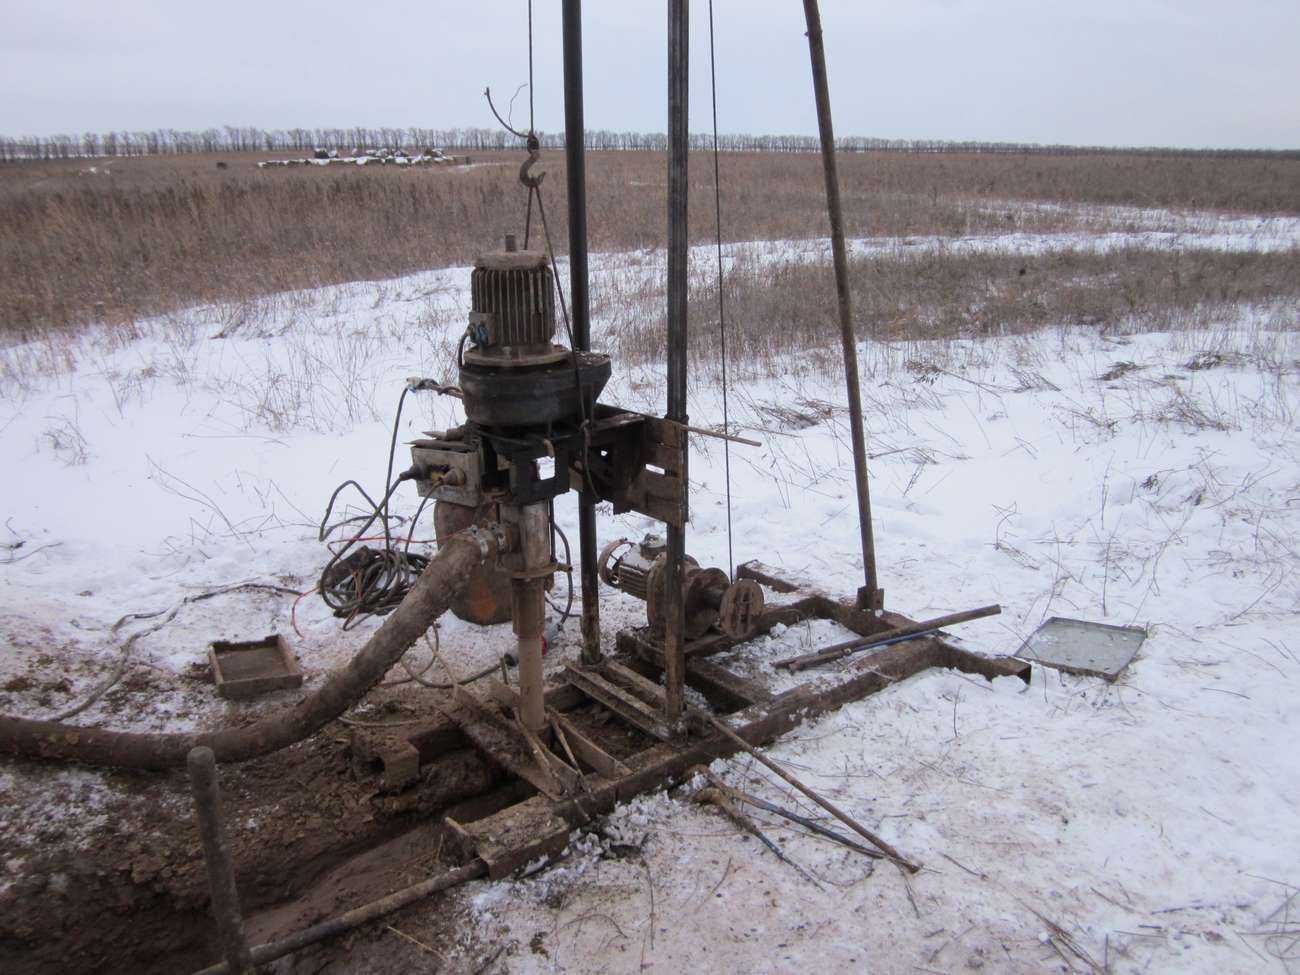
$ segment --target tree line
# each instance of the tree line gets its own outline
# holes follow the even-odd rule
[[[311,128],[265,129],[254,127],[229,126],[199,130],[163,129],[16,137],[0,136],[0,162],[227,152],[279,152],[304,154],[319,148],[361,154],[378,148],[481,151],[517,148],[520,140],[499,128]],[[1081,146],[965,140],[902,139],[850,136],[835,140],[839,152],[957,153],[1070,155],[1089,154],[1186,155],[1195,156],[1300,158],[1300,150]],[[730,152],[818,152],[821,146],[816,136],[731,133],[717,136],[720,150]],[[668,145],[666,133],[604,130],[586,130],[585,145],[592,151],[665,151]],[[711,133],[692,133],[688,140],[693,151],[713,148]],[[544,149],[563,149],[564,133],[538,133]]]

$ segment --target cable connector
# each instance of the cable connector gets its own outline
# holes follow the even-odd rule
[[[484,560],[511,551],[515,548],[516,534],[512,527],[494,522],[489,522],[482,525],[474,524],[463,530],[463,534],[478,545]]]
[[[431,378],[412,376],[405,380],[406,390],[411,391],[431,391],[441,395],[447,395],[459,398],[463,395],[461,390],[455,386],[442,384]]]

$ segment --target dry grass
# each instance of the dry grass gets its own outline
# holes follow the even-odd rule
[[[1032,256],[979,253],[958,254],[919,248],[851,260],[849,269],[853,305],[859,336],[887,340],[971,338],[1023,333],[1047,326],[1092,326],[1104,331],[1155,330],[1195,327],[1230,307],[1274,305],[1290,308],[1289,327],[1300,327],[1300,251],[1264,252],[1172,251],[1132,248],[1102,253],[1089,250],[1063,250]],[[761,260],[751,255],[735,261],[724,279],[729,335],[728,359],[770,372],[796,354],[833,345],[837,318],[833,270],[826,264]],[[700,268],[691,286],[691,353],[702,368],[720,361],[716,273]],[[622,362],[655,362],[662,358],[662,303],[653,303],[626,317],[610,332]]]
[[[458,264],[522,224],[522,192],[516,180],[517,153],[475,155],[476,168],[397,170],[390,167],[258,170],[254,164],[263,154],[214,155],[14,164],[0,167],[0,330],[23,335],[94,320],[121,322],[195,303],[242,300],[276,291],[400,275],[417,269]],[[1300,160],[1134,156],[1046,156],[862,153],[841,156],[841,174],[849,232],[854,235],[957,234],[1013,229],[1062,229],[1074,217],[1048,208],[1002,206],[1003,201],[1024,200],[1201,208],[1270,213],[1300,213]],[[724,156],[724,236],[729,240],[802,238],[826,233],[820,162],[816,155],[739,153]],[[590,244],[596,251],[659,247],[663,241],[665,187],[662,156],[646,152],[591,152],[589,158]],[[548,212],[558,251],[567,250],[563,156],[550,152],[545,159]],[[693,168],[692,235],[701,242],[713,237],[711,169],[700,156]]]

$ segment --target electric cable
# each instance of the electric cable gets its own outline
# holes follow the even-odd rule
[[[318,530],[318,539],[324,541],[341,525],[361,520],[355,517],[329,526],[329,520],[340,493],[349,486],[354,487],[371,507],[359,530],[335,549],[331,547],[331,557],[321,572],[316,590],[335,615],[344,620],[343,629],[348,630],[365,616],[388,614],[400,603],[430,561],[427,556],[409,552],[419,516],[428,500],[423,498],[400,550],[393,542],[390,501],[398,486],[414,474],[408,470],[393,480],[392,473],[405,399],[410,390],[410,385],[403,387],[393,423],[385,473],[386,491],[377,503],[357,481],[351,479],[340,484],[331,495]],[[383,520],[383,550],[363,545],[354,551],[352,547],[367,537],[367,533],[376,520]]]

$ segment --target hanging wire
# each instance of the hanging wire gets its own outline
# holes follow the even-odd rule
[[[529,135],[535,135],[534,92],[534,54],[533,31],[533,2],[529,0],[528,5],[528,50],[529,60],[528,79],[529,101]]]
[[[715,213],[719,324],[721,354],[724,433],[730,435],[728,397],[727,354],[722,238],[716,71],[714,44],[714,25],[713,2],[709,0],[708,6],[709,26],[709,42],[713,135],[713,161],[715,188]],[[726,488],[727,534],[729,575],[734,579],[734,562],[732,532],[732,509],[729,441],[723,440]]]

